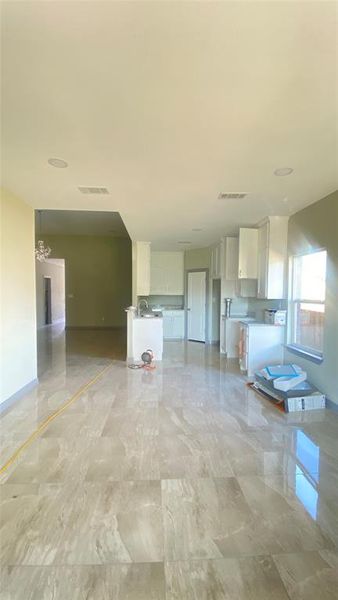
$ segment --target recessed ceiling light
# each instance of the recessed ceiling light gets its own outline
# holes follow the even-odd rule
[[[48,158],[48,163],[52,166],[58,168],[66,168],[68,167],[68,163],[62,159],[56,158],[50,158],[49,160]]]
[[[195,232],[201,232],[202,230],[202,228],[193,228],[192,231]]]
[[[278,176],[287,176],[293,173],[293,168],[287,167],[283,167],[285,168],[277,168],[274,172],[275,175]]]
[[[180,241],[177,243],[182,244],[191,244],[191,241]]]

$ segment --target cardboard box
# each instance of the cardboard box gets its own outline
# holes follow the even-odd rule
[[[267,309],[265,311],[265,323],[269,324],[278,325],[285,325],[286,323],[286,318],[287,310]]]

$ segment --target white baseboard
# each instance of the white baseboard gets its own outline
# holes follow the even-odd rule
[[[2,414],[8,410],[19,400],[26,394],[36,387],[39,383],[38,378],[35,378],[12,395],[0,403],[0,414]]]

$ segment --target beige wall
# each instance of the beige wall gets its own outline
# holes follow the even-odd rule
[[[296,254],[305,253],[315,249],[326,249],[328,254],[327,266],[326,292],[323,361],[320,365],[301,358],[290,352],[286,352],[286,360],[298,363],[308,372],[308,376],[312,383],[325,393],[332,402],[338,404],[338,190],[332,194],[302,210],[291,217],[289,221],[288,244],[288,251],[290,256]]]
[[[36,267],[36,305],[37,327],[39,328],[45,326],[45,310],[44,287],[44,277],[50,277],[51,281],[51,308],[52,324],[54,324],[65,320],[65,275],[64,260],[55,260],[55,262],[51,259],[43,262],[35,261]]]
[[[113,327],[126,325],[126,314],[123,309],[131,304],[131,279],[132,275],[131,244],[130,239],[99,236],[50,236],[44,235],[44,241],[48,243],[52,249],[51,258],[65,258],[66,304],[66,325],[82,327]]]
[[[0,379],[1,383],[0,402],[3,402],[37,377],[36,334],[35,284],[34,231],[34,213],[33,209],[7,191],[2,191],[1,199],[1,337]]]

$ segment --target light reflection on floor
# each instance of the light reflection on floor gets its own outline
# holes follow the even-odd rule
[[[297,430],[296,435],[296,455],[297,463],[295,469],[295,491],[298,498],[314,520],[317,520],[317,512],[318,496],[317,485],[319,481],[320,457],[320,449],[302,430]]]

